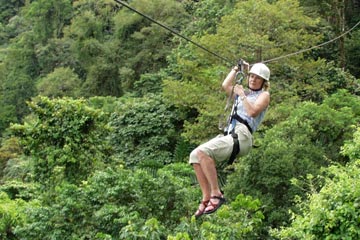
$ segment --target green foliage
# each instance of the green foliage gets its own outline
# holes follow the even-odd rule
[[[19,122],[23,117],[29,113],[28,109],[25,103],[35,92],[35,87],[32,78],[36,74],[37,70],[35,56],[32,50],[28,50],[32,48],[31,38],[31,34],[22,34],[18,41],[10,46],[6,49],[7,53],[1,65],[1,87],[2,93],[0,97],[1,101],[0,104],[0,108],[2,111],[0,131],[2,131],[9,126],[10,122]]]
[[[4,91],[7,97],[3,99],[2,105],[4,105],[5,113],[9,114],[5,119],[5,123],[9,124],[9,120],[15,119],[15,122],[20,121],[23,117],[29,113],[27,106],[26,108],[25,100],[29,99],[33,95],[35,91],[35,87],[31,80],[30,76],[26,73],[16,72],[15,68],[7,77],[7,78],[3,84]]]
[[[81,12],[79,11],[77,16],[75,16],[72,20],[72,21],[71,25],[66,28],[65,27],[64,33],[66,37],[73,38],[77,39],[81,41],[95,39],[102,39],[102,30],[103,26],[102,25],[102,21],[98,21],[97,17],[96,17],[95,13],[89,10],[84,10]]]
[[[360,192],[356,187],[360,182],[359,160],[345,166],[333,166],[326,170],[327,174],[324,187],[320,191],[309,196],[308,203],[300,205],[303,213],[297,214],[293,213],[293,221],[290,227],[284,228],[277,231],[273,231],[273,235],[283,239],[358,239],[360,235],[358,218],[359,214],[359,204]]]
[[[32,180],[33,174],[32,176],[33,171],[31,163],[31,158],[23,155],[18,157],[9,159],[6,163],[6,165],[3,171],[3,175],[2,180],[5,181],[14,180],[23,181],[27,182]]]
[[[269,59],[273,57],[281,55],[287,52],[292,52],[305,47],[310,46],[320,39],[319,37],[312,33],[311,29],[316,26],[318,20],[306,17],[297,0],[289,0],[277,1],[270,5],[267,0],[258,1],[250,0],[248,1],[241,1],[237,3],[234,10],[229,14],[223,17],[219,26],[216,34],[203,37],[203,43],[208,42],[213,50],[231,59],[236,60],[240,58],[239,53],[243,59],[252,62],[259,61],[262,59]],[[224,42],[231,44],[226,48],[222,48]],[[248,16],[251,12],[251,18]],[[290,63],[291,59],[286,61]]]
[[[109,64],[111,59],[97,58],[98,62],[90,67],[88,70],[88,75],[86,80],[84,84],[83,83],[82,95],[87,97],[96,96],[108,96],[106,95],[115,96],[122,96],[122,87],[119,80],[119,76],[117,66],[113,64]]]
[[[1,113],[0,124],[0,132],[2,132],[8,127],[11,122],[17,122],[17,119],[15,115],[16,110],[16,106],[14,105],[8,105],[2,104],[0,103],[0,110],[2,114]],[[2,98],[4,97],[2,96],[0,96],[0,102],[3,102],[4,102]]]
[[[150,73],[146,74],[142,74],[139,80],[134,83],[134,88],[135,86],[136,91],[140,96],[144,96],[148,94],[154,94],[161,93],[162,89],[162,79],[160,74],[153,74]]]
[[[260,209],[261,205],[260,201],[252,198],[252,197],[239,194],[231,204],[225,205],[214,214],[210,216],[202,216],[200,220],[196,221],[194,217],[190,219],[182,219],[181,223],[175,228],[175,236],[171,235],[170,234],[169,239],[259,239],[259,234],[264,216]]]
[[[63,39],[49,39],[45,45],[35,45],[35,51],[38,64],[41,69],[41,75],[38,77],[43,77],[48,74],[52,73],[57,68],[69,68],[80,77],[83,78],[84,72],[82,68],[78,58],[74,54],[72,50],[73,42],[71,39],[61,38]]]
[[[358,101],[360,96],[352,95],[349,91],[342,89],[341,88],[338,92],[329,97],[328,97],[324,100],[324,104],[336,110],[341,111],[351,111],[354,115],[355,117],[359,117],[360,113],[360,107]]]
[[[39,191],[38,185],[33,183],[34,182],[28,183],[23,182],[20,180],[7,180],[5,183],[0,186],[0,190],[8,195],[10,199],[16,200],[17,199],[21,199],[27,201],[34,199],[36,199],[39,193],[38,189]]]
[[[224,189],[228,202],[216,213],[197,220],[191,217],[201,196],[192,168],[186,162],[192,147],[218,133],[218,117],[223,114],[226,98],[219,88],[228,70],[218,59],[148,20],[111,0],[45,1],[0,0],[0,130],[3,134],[9,123],[24,122],[11,128],[19,138],[4,137],[0,150],[1,191],[0,196],[0,239],[264,239],[268,239],[267,228],[289,224],[289,210],[294,211],[292,225],[277,232],[271,237],[298,238],[358,238],[356,224],[358,191],[354,187],[358,180],[359,134],[352,135],[360,117],[359,81],[337,66],[338,42],[320,49],[269,63],[271,71],[271,105],[262,127],[255,135],[258,148],[234,165],[235,172],[228,176]],[[341,3],[331,0],[227,1],[219,0],[193,1],[133,0],[128,4],[235,63],[240,57],[251,63],[297,51],[330,39],[337,35],[338,24],[333,22],[333,10],[339,9]],[[358,30],[345,37],[347,70],[357,75]],[[25,102],[39,92],[48,96],[91,97],[84,100],[38,98],[26,106]],[[355,1],[345,1],[348,28],[358,17],[350,7]],[[347,168],[333,167],[323,173],[320,168],[335,163],[353,162]],[[309,192],[314,194],[306,201],[302,201]]]
[[[9,160],[16,157],[16,156],[22,152],[19,144],[16,138],[10,138],[8,139],[3,141],[2,145],[0,149],[0,180],[3,176],[3,171],[5,168]]]
[[[20,8],[25,5],[25,0],[0,0],[0,23],[4,24],[5,25],[9,20],[10,19],[18,13]]]
[[[36,36],[40,42],[46,42],[47,39],[52,38],[60,37],[64,26],[70,20],[72,11],[71,0],[38,0],[34,1],[26,7],[23,10],[24,15],[29,22]]]
[[[234,4],[233,1],[215,0],[210,0],[206,1],[184,1],[184,8],[193,16],[192,20],[190,24],[186,29],[187,34],[191,33],[196,36],[201,36],[207,33],[211,33],[212,34],[216,33],[217,26],[222,17],[228,13],[229,13]]]
[[[358,40],[360,37],[360,30],[357,30],[352,33],[349,38],[345,43],[345,47],[346,49],[348,54],[346,54],[347,66],[348,69],[351,73],[352,74],[359,79],[360,77],[360,71],[358,66],[360,65],[359,59],[358,57],[360,54],[360,45]]]
[[[18,225],[15,230],[16,236],[27,239],[45,239],[49,238],[58,239],[78,239],[89,236],[85,233],[91,229],[82,225],[83,229],[75,230],[83,220],[85,225],[87,218],[84,218],[90,211],[84,203],[84,196],[81,189],[71,184],[59,184],[55,189],[55,193],[50,206],[44,202],[36,207],[32,207],[26,208],[27,220],[24,224]],[[78,235],[79,233],[84,235]]]
[[[53,200],[41,206],[27,209],[27,222],[16,227],[16,235],[21,238],[30,239],[42,238],[69,239],[80,239],[84,237],[91,239],[109,238],[114,239],[148,239],[150,235],[155,239],[162,239],[168,234],[168,228],[175,226],[179,218],[185,214],[190,215],[194,207],[189,204],[194,202],[196,197],[200,197],[199,193],[195,194],[195,190],[189,186],[189,178],[183,178],[193,172],[187,164],[168,165],[168,166],[157,173],[156,178],[143,170],[127,170],[121,167],[115,168],[107,168],[102,171],[95,172],[88,180],[77,186],[72,184],[62,183],[56,187]]]
[[[106,139],[109,130],[104,121],[104,117],[102,113],[86,106],[85,102],[81,100],[62,99],[50,100],[45,97],[40,97],[29,103],[29,106],[33,112],[35,119],[22,125],[13,125],[12,129],[19,137],[24,145],[24,149],[33,157],[34,173],[34,180],[46,186],[51,186],[52,178],[58,174],[64,174],[64,179],[71,182],[78,183],[85,179],[93,170],[102,166],[104,159],[108,154],[109,148]]]
[[[359,1],[349,1],[341,0],[343,1],[329,0],[300,0],[301,5],[304,6],[306,12],[312,15],[321,16],[325,26],[321,32],[324,32],[325,37],[324,42],[336,37],[353,27],[360,19],[359,10]],[[359,72],[357,66],[359,66],[358,58],[354,57],[359,55],[360,51],[358,43],[356,39],[358,28],[338,40],[315,51],[320,53],[322,56],[329,60],[335,61],[337,66],[344,64],[346,59],[346,69],[350,71],[355,76],[359,79]]]
[[[127,166],[135,167],[137,165],[147,166],[151,165],[159,167],[166,163],[172,162],[172,154],[174,150],[178,134],[176,132],[180,121],[179,116],[172,106],[164,103],[161,97],[150,96],[140,99],[129,100],[114,113],[111,118],[110,123],[114,130],[111,137],[111,141],[115,147],[117,157],[125,162]]]
[[[30,50],[28,50],[31,44],[29,41],[30,36],[23,36],[23,43],[14,45],[8,49],[9,52],[4,60],[4,79],[2,83],[3,94],[7,96],[4,98],[2,104],[16,107],[16,110],[14,114],[19,120],[23,117],[28,113],[25,109],[26,107],[24,101],[34,94],[35,89],[31,78],[35,75],[37,68],[34,63],[35,59],[34,53]]]
[[[123,102],[128,101],[124,98],[117,98],[109,96],[105,97],[99,96],[95,96],[97,97],[92,97],[88,99],[87,100],[88,105],[93,108],[96,109],[101,109],[101,111],[103,111],[107,114],[109,114],[115,112],[119,105],[123,104]]]
[[[130,225],[129,224],[119,237],[122,239],[142,239],[144,240],[149,239],[160,240],[165,238],[166,237],[165,230],[164,226],[161,226],[157,220],[153,218],[148,220],[144,223],[142,224],[134,223]]]
[[[312,61],[304,62],[298,69],[307,69],[304,71],[299,71],[294,75],[297,81],[293,81],[290,86],[292,89],[296,89],[297,94],[301,100],[307,101],[311,101],[315,102],[320,103],[328,96],[335,93],[340,89],[346,89],[351,92],[357,94],[359,93],[359,89],[360,83],[355,77],[339,68],[335,67],[333,62],[328,62],[328,63],[323,60],[319,60],[317,61]]]
[[[38,92],[43,96],[54,97],[77,97],[79,89],[81,85],[81,82],[77,75],[69,68],[57,68],[51,73],[42,79],[40,81],[37,85]]]
[[[244,158],[237,164],[235,173],[229,176],[227,187],[232,198],[238,193],[238,189],[242,189],[244,193],[260,198],[266,207],[263,211],[267,217],[267,221],[273,225],[282,225],[288,218],[287,213],[289,208],[292,208],[292,201],[296,195],[304,197],[303,190],[291,184],[291,179],[296,178],[301,179],[310,174],[316,176],[320,173],[319,169],[330,164],[329,160],[344,163],[348,161],[347,157],[342,157],[339,153],[345,141],[350,139],[353,130],[349,127],[359,121],[359,112],[353,111],[359,107],[359,102],[357,98],[344,91],[339,92],[339,93],[327,98],[322,105],[306,102],[299,104],[283,122],[279,123],[272,128],[266,131],[264,136],[259,143],[261,147]],[[336,102],[341,103],[341,106],[336,107]],[[343,101],[348,98],[350,101]]]
[[[123,7],[117,14],[114,19],[115,25],[115,35],[120,41],[118,48],[120,57],[118,61],[119,66],[122,66],[121,73],[123,78],[122,82],[126,82],[126,89],[133,90],[134,86],[134,82],[139,80],[142,73],[154,73],[166,66],[166,57],[170,54],[171,50],[177,43],[172,41],[173,35],[156,24],[139,15],[132,12]],[[181,30],[188,24],[190,20],[179,1],[157,0],[152,1],[140,0],[131,1],[131,6],[155,20],[177,31]],[[159,82],[156,86],[162,86]]]
[[[123,93],[118,64],[119,57],[118,56],[119,52],[113,49],[118,49],[118,44],[112,35],[113,31],[113,23],[112,18],[115,14],[114,9],[115,2],[111,1],[78,1],[74,4],[75,14],[70,25],[64,29],[64,39],[71,43],[70,47],[71,53],[72,61],[78,64],[78,69],[76,71],[80,78],[84,80],[81,90],[81,96],[91,97],[92,96],[121,96]]]
[[[355,132],[353,139],[349,140],[347,140],[341,150],[341,153],[344,155],[349,157],[352,162],[358,161],[360,158],[360,129],[358,126]]]
[[[195,81],[172,81],[168,80],[164,81],[164,96],[176,106],[181,109],[195,109],[196,113],[188,116],[184,124],[185,130],[182,135],[190,142],[195,143],[199,143],[203,141],[213,134],[219,133],[218,124],[219,116],[224,113],[223,107],[226,103],[223,94],[219,88],[221,81],[217,75],[223,75],[223,73],[218,67],[217,69],[197,70],[190,79],[197,80]],[[186,66],[190,68],[183,71],[188,72],[194,71],[195,66]]]
[[[18,225],[20,225],[25,222],[26,217],[22,210],[28,205],[25,201],[21,200],[11,200],[5,192],[1,191],[0,192],[0,238],[3,239],[17,239],[15,234],[14,232],[14,228]]]

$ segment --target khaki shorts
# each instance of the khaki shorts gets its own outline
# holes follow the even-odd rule
[[[221,162],[226,161],[230,158],[233,148],[233,139],[231,135],[219,135],[212,139],[207,142],[200,145],[195,149],[191,152],[189,162],[190,164],[199,163],[199,158],[198,160],[197,154],[198,150],[200,150],[209,156],[217,162]],[[235,128],[235,133],[237,133],[239,141],[240,149],[238,156],[243,156],[249,153],[252,147],[253,142],[252,135],[244,124],[238,123]]]

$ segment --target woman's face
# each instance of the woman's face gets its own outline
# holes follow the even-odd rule
[[[249,77],[249,87],[252,89],[260,89],[262,86],[264,81],[263,78],[259,77],[259,76],[254,74],[250,74]]]

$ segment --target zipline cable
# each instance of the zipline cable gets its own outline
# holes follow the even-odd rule
[[[316,48],[321,47],[335,41],[349,33],[355,29],[360,23],[360,21],[359,21],[350,29],[337,37],[335,37],[335,38],[320,44],[315,46],[292,53],[288,54],[273,58],[268,60],[262,61],[263,63],[267,63],[275,61],[288,57],[299,54],[304,52],[309,51]]]
[[[176,31],[165,25],[140,12],[134,8],[130,6],[122,1],[118,0],[113,0],[116,2],[119,4],[120,4],[134,12],[144,17],[154,23],[166,29],[176,35],[182,38],[209,53],[213,55],[230,64],[233,64],[233,61],[231,61],[228,59],[223,57],[218,54],[207,49],[201,45],[182,35]]]
[[[233,61],[231,61],[228,59],[223,57],[216,53],[209,50],[201,45],[182,35],[176,31],[165,25],[140,12],[139,11],[120,0],[113,0],[119,4],[120,4],[134,12],[140,15],[154,23],[162,27],[176,35],[180,37],[209,53],[215,56],[228,63],[233,65]],[[309,48],[303,49],[296,52],[291,53],[287,54],[267,60],[261,62],[266,63],[267,63],[275,61],[305,52],[317,48],[321,47],[335,41],[351,32],[352,31],[360,24],[359,20],[353,27],[340,35],[330,40],[325,42],[318,45],[313,46]],[[249,65],[252,66],[253,64]]]

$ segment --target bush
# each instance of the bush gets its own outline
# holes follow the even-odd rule
[[[351,162],[345,166],[337,165],[332,166],[325,170],[325,184],[321,190],[310,195],[308,201],[299,205],[299,209],[303,210],[299,214],[293,213],[293,221],[290,227],[273,230],[271,235],[284,239],[360,239],[360,233],[359,217],[360,213],[360,191],[358,187],[360,183],[360,162],[358,153],[360,152],[359,144],[360,136],[360,128],[358,128],[354,135],[354,141],[348,141],[343,148],[342,153],[350,157]]]

